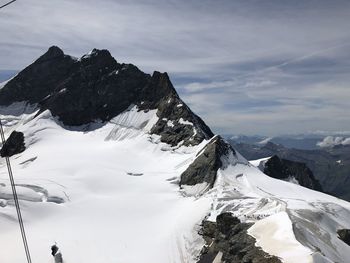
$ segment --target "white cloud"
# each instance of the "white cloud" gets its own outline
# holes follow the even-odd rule
[[[324,138],[323,141],[317,143],[317,146],[322,147],[333,147],[339,145],[350,145],[350,136],[349,138],[339,137],[328,136]]]

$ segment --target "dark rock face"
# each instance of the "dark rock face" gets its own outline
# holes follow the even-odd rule
[[[216,218],[216,222],[204,221],[202,223],[202,228],[200,233],[203,237],[207,245],[203,249],[198,263],[212,263],[217,254],[220,252],[222,253],[222,262],[229,263],[243,263],[241,262],[250,263],[278,263],[282,262],[275,256],[271,256],[263,251],[261,248],[255,246],[256,239],[247,234],[248,228],[253,224],[241,223],[238,218],[233,217],[231,213],[223,213]]]
[[[181,176],[180,185],[197,185],[195,184],[206,182],[213,188],[216,178],[218,169],[223,167],[227,164],[224,163],[229,160],[224,160],[229,157],[230,152],[235,155],[235,150],[218,135],[211,140],[199,154],[192,164],[183,172]]]
[[[24,136],[22,132],[13,131],[5,143],[0,151],[0,156],[3,157],[10,157],[14,155],[22,152],[26,150],[25,149]]]
[[[213,134],[203,121],[199,118],[190,110],[188,106],[183,103],[177,96],[172,96],[162,100],[158,106],[158,110],[157,114],[159,119],[155,126],[152,128],[151,132],[157,134],[162,134],[162,141],[172,145],[176,145],[183,140],[183,145],[196,145],[200,143],[203,139],[207,139],[212,138]],[[168,124],[169,121],[172,122],[172,126]]]
[[[305,187],[319,191],[322,191],[322,188],[319,182],[315,179],[311,170],[307,167],[305,163],[302,163],[279,158],[276,154],[265,163],[264,171],[263,172],[268,175],[274,178],[281,179],[287,179],[293,177],[298,181],[300,185]]]
[[[6,106],[18,101],[25,101],[31,104],[37,104],[41,111],[49,109],[53,116],[57,116],[64,125],[77,126],[90,123],[96,120],[108,121],[124,111],[131,105],[136,105],[141,110],[159,109],[157,114],[160,118],[156,126],[152,129],[152,133],[161,135],[161,140],[174,146],[183,141],[183,145],[194,145],[213,136],[210,130],[199,117],[194,114],[180,99],[166,73],[154,72],[152,76],[141,71],[135,66],[131,64],[121,64],[116,61],[107,50],[94,50],[80,59],[76,59],[64,54],[62,50],[57,47],[53,46],[41,57],[22,71],[0,90],[0,105]],[[178,121],[182,119],[193,123],[195,129]],[[165,119],[174,121],[174,127],[167,127]]]
[[[346,243],[346,244],[350,246],[350,229],[341,229],[337,231],[339,239],[340,239]]]
[[[207,125],[196,115],[189,108],[178,96],[167,74],[162,74],[158,72],[155,72],[152,77],[150,86],[157,87],[149,89],[154,93],[149,94],[149,101],[152,101],[152,99],[157,98],[157,103],[153,105],[148,105],[144,103],[141,105],[141,109],[158,108],[157,115],[159,119],[150,132],[152,133],[161,135],[161,141],[174,146],[183,141],[183,145],[198,145],[202,140],[211,138],[213,134]],[[170,121],[172,125],[168,125]],[[160,89],[162,92],[158,93]]]

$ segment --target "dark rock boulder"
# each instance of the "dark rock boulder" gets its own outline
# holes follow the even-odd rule
[[[13,131],[10,135],[9,137],[4,144],[0,151],[0,156],[3,157],[10,157],[14,155],[22,152],[25,151],[26,147],[25,149],[24,134],[21,132]]]
[[[203,249],[198,263],[212,263],[219,252],[223,253],[221,261],[227,263],[240,263],[244,262],[248,263],[281,263],[280,259],[274,256],[269,255],[260,248],[255,246],[256,240],[251,236],[247,234],[247,230],[253,225],[246,223],[241,223],[239,219],[235,217],[230,213],[223,213],[216,218],[216,222],[212,222],[204,220],[202,223],[202,227],[199,234],[202,235],[207,245]]]
[[[322,191],[322,188],[319,182],[315,178],[312,172],[305,163],[302,163],[279,158],[277,155],[272,156],[265,164],[263,172],[271,177],[278,179],[282,179],[284,180],[290,178],[295,178],[300,185],[318,191]]]
[[[339,239],[340,239],[348,245],[350,246],[350,229],[341,229],[337,231]]]
[[[234,149],[219,136],[215,136],[205,147],[197,156],[196,158],[182,174],[181,176],[180,185],[194,185],[205,182],[209,184],[210,187],[213,187],[216,179],[218,169],[223,168],[228,164],[228,160],[230,153],[235,154]]]
[[[180,143],[187,145],[194,145],[199,143],[204,139],[210,139],[213,135],[211,131],[200,118],[193,113],[179,97],[169,79],[167,73],[154,72],[152,76],[143,72],[131,64],[118,63],[107,50],[94,50],[78,59],[64,54],[62,50],[57,47],[53,46],[47,52],[12,79],[0,90],[0,105],[7,106],[15,102],[22,101],[38,105],[40,112],[48,110],[65,125],[72,126],[77,126],[90,123],[97,120],[106,122],[126,110],[132,105],[136,105],[138,109],[146,111],[156,109],[159,120],[151,132],[161,136],[161,141],[174,146]],[[170,120],[174,125],[167,125]]]

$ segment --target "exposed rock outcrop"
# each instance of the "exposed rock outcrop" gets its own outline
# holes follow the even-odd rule
[[[213,135],[211,131],[202,120],[191,111],[179,97],[169,79],[167,73],[154,72],[152,76],[143,72],[131,64],[121,64],[116,61],[107,50],[94,50],[78,59],[65,55],[63,51],[54,45],[47,52],[12,79],[0,90],[0,105],[6,106],[19,101],[23,101],[33,104],[37,104],[41,112],[48,109],[53,116],[57,116],[64,125],[77,126],[90,123],[96,120],[108,121],[124,111],[131,105],[136,105],[141,110],[159,109],[157,113],[159,120],[151,132],[161,136],[161,141],[174,146],[180,143],[187,145],[196,145],[204,139],[210,139]]]
[[[229,163],[230,153],[235,154],[234,149],[219,136],[215,136],[205,147],[197,156],[196,158],[182,174],[181,176],[180,185],[194,185],[205,182],[209,184],[210,187],[213,187],[216,179],[218,169],[223,168]]]
[[[16,154],[18,154],[26,150],[25,149],[24,134],[21,132],[13,131],[8,138],[3,146],[0,151],[0,156],[3,157],[10,157]]]
[[[350,229],[341,229],[337,231],[339,239],[340,239],[348,245],[350,246]]]
[[[235,217],[230,213],[223,213],[216,217],[216,222],[204,221],[202,223],[202,228],[200,232],[204,239],[205,239],[206,245],[203,249],[198,263],[212,263],[219,253],[222,253],[221,262],[230,263],[240,263],[244,262],[249,263],[279,263],[281,262],[276,256],[271,256],[263,251],[261,248],[255,246],[256,240],[251,236],[246,233],[252,224],[245,223],[241,223],[239,219]]]
[[[172,145],[176,145],[180,142],[183,142],[183,145],[196,145],[200,143],[203,139],[207,139],[212,138],[213,134],[210,129],[206,126],[204,122],[193,113],[188,106],[181,101],[178,96],[170,96],[172,97],[167,97],[160,102],[158,106],[158,110],[157,114],[159,119],[155,126],[152,128],[151,132],[157,134],[162,134],[162,141]]]
[[[297,180],[300,185],[305,187],[319,191],[322,191],[322,188],[319,182],[315,178],[311,170],[307,167],[305,163],[302,163],[279,158],[277,155],[272,156],[265,164],[263,172],[268,175],[274,178],[279,179],[284,179],[282,180],[293,178]]]

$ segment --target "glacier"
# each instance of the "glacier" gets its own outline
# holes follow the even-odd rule
[[[198,232],[203,218],[215,221],[215,217],[222,212],[231,212],[243,221],[256,222],[247,232],[257,239],[257,245],[270,254],[278,256],[284,262],[346,262],[346,258],[350,258],[350,248],[335,235],[336,228],[350,228],[350,204],[334,197],[266,176],[237,153],[237,159],[231,155],[230,164],[224,169],[220,169],[214,187],[205,191],[199,185],[197,193],[192,187],[179,189],[178,182],[181,174],[210,140],[205,140],[197,146],[172,147],[159,141],[159,136],[148,132],[157,120],[155,111],[142,112],[133,106],[108,122],[91,124],[95,128],[68,129],[47,111],[40,113],[30,111],[26,105],[10,105],[6,115],[1,115],[6,127],[5,132],[7,136],[15,129],[25,134],[27,150],[11,159],[30,248],[34,262],[51,262],[50,246],[57,241],[66,262],[196,262],[204,243]],[[0,255],[0,262],[17,263],[25,261],[17,223],[4,163],[1,158],[0,197],[1,201],[0,216],[0,245],[2,249]],[[141,176],[131,176],[136,172]]]

